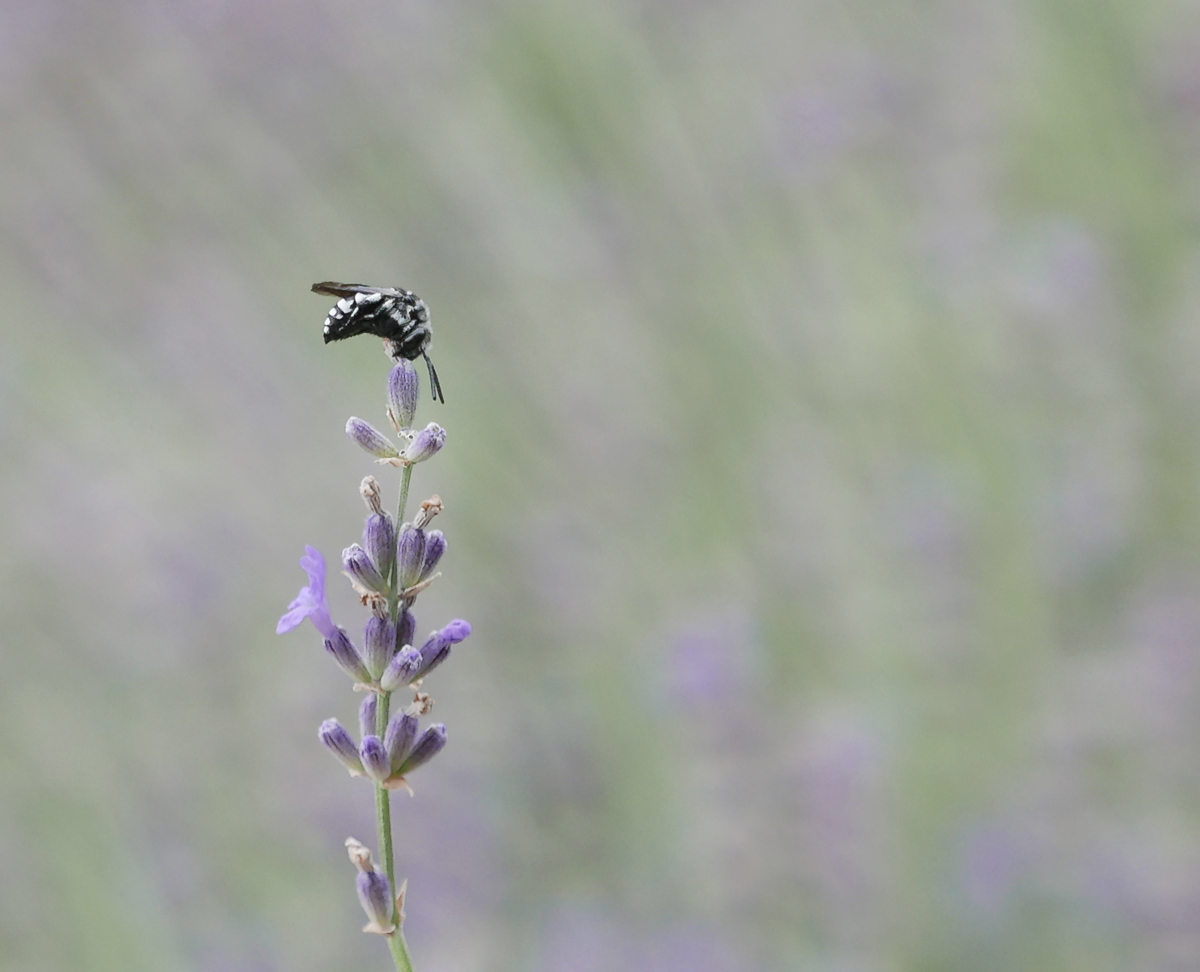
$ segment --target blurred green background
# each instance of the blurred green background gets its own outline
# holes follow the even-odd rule
[[[15,0],[0,10],[0,876],[0,970],[295,972],[388,968],[381,942],[364,934],[343,838],[375,842],[370,789],[342,772],[315,740],[322,718],[353,724],[357,699],[310,627],[277,638],[274,624],[304,579],[295,562],[308,542],[333,559],[362,529],[357,482],[376,467],[342,435],[351,413],[382,425],[387,361],[372,338],[323,348],[319,333],[329,302],[307,288],[325,278],[410,287],[429,302],[447,404],[420,410],[448,428],[448,447],[414,475],[414,498],[444,497],[445,575],[417,604],[421,631],[464,616],[476,633],[429,683],[451,743],[395,804],[400,873],[409,877],[408,935],[421,972],[785,972],[1178,972],[1200,968],[1200,5],[1177,0],[501,2]],[[335,572],[334,616],[356,633],[364,616]]]

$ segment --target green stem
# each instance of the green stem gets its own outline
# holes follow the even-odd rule
[[[407,465],[402,468],[401,481],[396,520],[396,528],[398,532],[403,524],[407,502],[412,471],[412,465]]]
[[[398,972],[415,972],[408,953],[407,944],[401,929],[397,929],[388,939],[389,948]]]
[[[376,807],[379,836],[380,855],[383,860],[388,881],[394,895],[396,890],[390,804],[390,791],[376,783]],[[414,972],[407,946],[400,923],[402,918],[392,902],[392,919],[397,928],[388,938],[388,945],[398,972]],[[390,693],[378,695],[376,709],[376,734],[382,739],[385,735],[389,715]]]
[[[386,874],[393,893],[396,889],[394,869],[392,832],[390,810],[390,791],[378,783],[376,789],[376,805],[380,844],[380,853],[386,869]],[[381,694],[377,696],[375,733],[381,740],[385,737],[390,705],[390,694]]]
[[[404,520],[412,472],[412,465],[407,465],[402,468],[400,489],[395,524],[398,538]],[[388,580],[390,585],[389,596],[389,615],[394,624],[399,619],[399,561],[393,558],[393,566]]]
[[[376,809],[379,834],[379,848],[390,887],[395,895],[397,888],[395,873],[390,804],[390,791],[376,783]],[[390,952],[398,972],[414,972],[406,941],[401,926],[401,918],[393,901],[392,919],[397,928],[387,939]],[[398,532],[403,522],[411,478],[412,466],[405,466],[402,471],[395,527]],[[376,733],[380,739],[385,738],[390,706],[390,693],[378,695],[376,709]],[[398,564],[394,564],[390,579],[389,612],[393,624],[398,621],[401,606],[398,587]]]

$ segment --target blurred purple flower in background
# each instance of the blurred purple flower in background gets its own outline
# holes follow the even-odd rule
[[[721,613],[714,613],[692,620],[679,629],[671,641],[666,657],[665,688],[671,702],[682,707],[703,706],[744,691],[750,681],[755,644],[749,615],[743,610],[731,609]]]
[[[982,824],[974,827],[965,835],[960,852],[960,871],[961,889],[969,905],[978,911],[994,917],[1002,912],[1018,877],[1024,868],[1026,852],[1010,829],[998,824]]]
[[[748,972],[749,967],[717,930],[687,924],[669,926],[648,934],[629,922],[577,905],[557,908],[546,917],[542,933],[539,961],[535,967],[540,972],[596,972],[616,968],[631,968],[647,972]]]

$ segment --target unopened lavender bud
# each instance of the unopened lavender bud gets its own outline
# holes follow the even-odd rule
[[[412,645],[415,639],[416,623],[414,615],[410,611],[406,610],[402,612],[397,624],[397,648],[405,646]]]
[[[369,922],[364,931],[380,934],[392,934],[396,929],[391,917],[392,905],[390,886],[385,875],[373,870],[359,872],[356,878],[356,889],[361,904]]]
[[[369,453],[379,458],[398,458],[400,453],[394,444],[385,436],[368,423],[356,417],[351,417],[346,423],[346,434],[363,449]]]
[[[359,708],[360,736],[364,737],[376,732],[377,695],[373,692],[367,692]]]
[[[366,774],[378,782],[384,782],[391,774],[391,764],[383,743],[377,735],[370,734],[363,737],[359,747],[359,755]]]
[[[387,585],[376,566],[360,544],[353,544],[342,552],[343,567],[347,574],[365,591],[382,594],[386,592]]]
[[[420,663],[415,677],[423,678],[444,662],[452,650],[450,645],[431,638],[420,651]]]
[[[446,433],[437,423],[429,423],[424,430],[420,431],[412,440],[404,450],[403,457],[409,464],[425,461],[437,453],[445,443]]]
[[[394,717],[389,722],[384,739],[384,745],[389,757],[391,767],[393,771],[397,770],[403,763],[411,751],[418,732],[418,720],[416,716],[405,713]]]
[[[446,742],[446,730],[444,725],[440,724],[432,725],[423,733],[397,771],[397,775],[406,775],[433,758],[444,746]]]
[[[380,678],[380,687],[386,692],[391,692],[415,679],[422,666],[422,653],[411,646],[406,646],[394,656]]]
[[[425,557],[426,539],[424,531],[415,528],[410,524],[405,524],[400,533],[397,552],[397,565],[398,589],[403,590],[417,583],[420,577]]]
[[[360,484],[360,493],[370,512],[377,514],[382,513],[382,494],[377,480],[372,476],[366,476]]]
[[[374,513],[367,518],[364,528],[363,546],[372,562],[385,580],[389,575],[394,561],[396,546],[396,535],[394,523],[390,515],[386,513]]]
[[[401,359],[390,372],[388,380],[388,415],[396,431],[411,428],[419,397],[419,379],[415,368],[409,360]]]
[[[364,771],[357,748],[349,734],[336,719],[329,719],[322,723],[319,729],[319,738],[322,743],[348,770],[353,775],[362,775]]]
[[[418,580],[423,580],[433,573],[445,552],[446,546],[444,535],[439,529],[426,532],[426,537],[424,559]]]
[[[377,678],[383,673],[395,652],[395,627],[390,620],[373,616],[366,621],[364,661],[373,678]]]
[[[342,629],[338,628],[335,633],[335,637],[325,640],[325,646],[326,650],[346,673],[359,682],[371,682],[371,676],[355,648]]]
[[[471,625],[463,619],[456,619],[430,636],[422,646],[420,650],[422,660],[418,675],[422,678],[443,662],[449,655],[451,646],[464,640],[471,634]]]

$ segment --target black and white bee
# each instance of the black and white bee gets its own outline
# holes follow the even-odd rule
[[[445,403],[436,371],[427,353],[432,337],[427,304],[411,292],[397,288],[384,288],[328,281],[312,284],[312,292],[339,297],[324,323],[323,333],[325,344],[362,334],[373,334],[387,342],[389,351],[393,356],[413,360],[420,356],[425,359],[429,373],[432,398]]]

